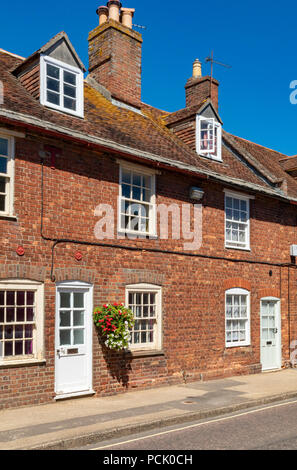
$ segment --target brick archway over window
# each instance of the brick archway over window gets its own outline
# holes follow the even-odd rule
[[[161,286],[163,286],[165,282],[165,278],[164,274],[161,273],[144,270],[134,270],[124,269],[123,272],[123,277],[125,286],[129,284],[146,283]]]
[[[261,289],[258,291],[259,295],[260,298],[269,297],[273,297],[280,298],[280,291],[278,288],[274,288],[268,287],[269,288],[265,288]]]
[[[225,280],[223,286],[224,286],[224,290],[226,290],[234,288],[240,288],[245,289],[249,291],[251,291],[251,283],[247,280],[243,278],[237,277],[239,278],[232,278]]]
[[[25,279],[35,281],[44,282],[46,275],[46,268],[42,267],[31,266],[30,264],[25,265],[19,264],[0,264],[0,279]]]
[[[70,267],[66,268],[56,268],[54,272],[56,282],[78,280],[92,284],[95,282],[96,275],[96,271],[94,270],[87,269],[82,267]]]

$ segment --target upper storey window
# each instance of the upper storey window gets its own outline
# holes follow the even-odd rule
[[[123,162],[120,167],[120,183],[119,206],[119,231],[136,235],[156,236],[156,210],[155,171],[147,168],[143,168],[136,165]]]
[[[83,117],[83,74],[82,70],[47,56],[41,56],[41,88],[40,92],[41,100],[41,104],[65,112],[78,116]]]
[[[13,185],[14,173],[14,139],[5,135],[0,135],[0,216],[13,216]]]
[[[199,155],[203,155],[207,157],[212,159],[221,161],[221,124],[213,118],[208,118],[203,116],[197,115],[196,136],[196,150]]]

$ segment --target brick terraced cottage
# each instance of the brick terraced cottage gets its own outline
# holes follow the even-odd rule
[[[193,76],[185,83],[186,107],[171,114],[145,104],[141,101],[141,74],[142,36],[132,28],[133,9],[123,8],[118,0],[98,8],[99,24],[89,35],[89,72],[85,79],[85,69],[66,33],[61,32],[26,59],[0,49],[0,79],[4,87],[0,115],[0,408],[44,403],[68,397],[92,395],[104,396],[129,390],[290,367],[290,345],[297,337],[296,318],[297,312],[295,251],[297,223],[297,160],[225,132],[219,113],[219,83],[208,76],[202,76],[200,61],[194,61]],[[119,352],[108,349],[93,322],[93,308],[113,302],[123,303],[134,311],[136,322],[132,331],[129,350]]]

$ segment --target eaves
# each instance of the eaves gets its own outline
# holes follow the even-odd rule
[[[136,159],[145,163],[153,163],[155,166],[169,169],[199,177],[205,179],[210,179],[238,189],[256,192],[297,204],[297,198],[290,197],[279,189],[269,188],[237,178],[226,176],[205,168],[202,169],[186,163],[169,159],[165,157],[141,150],[129,147],[110,140],[101,138],[96,136],[79,132],[66,127],[51,123],[32,116],[1,108],[0,111],[0,121],[15,125],[24,129],[40,131],[49,136],[53,136],[58,137],[82,144],[86,144],[90,147],[113,152],[124,156]]]

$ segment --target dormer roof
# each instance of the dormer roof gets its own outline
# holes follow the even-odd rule
[[[84,72],[86,71],[86,69],[75,50],[66,33],[63,31],[56,35],[51,39],[43,46],[28,57],[19,64],[17,66],[12,72],[17,76],[21,75],[36,62],[39,60],[40,55],[47,55],[57,59],[70,65],[76,66]]]

